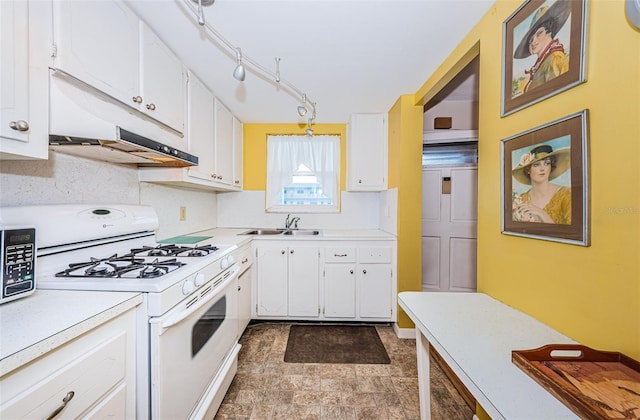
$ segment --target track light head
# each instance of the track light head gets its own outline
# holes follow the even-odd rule
[[[306,135],[309,136],[313,136],[313,130],[311,128],[307,128],[306,131]]]
[[[244,81],[245,80],[246,74],[244,66],[242,63],[242,53],[240,48],[237,48],[236,52],[237,58],[237,65],[233,72],[233,76],[236,80],[240,81]]]
[[[300,116],[302,117],[306,115],[307,111],[307,108],[304,106],[301,105],[297,107],[297,111],[299,115]]]

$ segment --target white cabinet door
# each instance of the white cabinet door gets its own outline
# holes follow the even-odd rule
[[[391,264],[359,264],[357,273],[358,277],[359,303],[359,318],[389,318],[392,314],[392,287]]]
[[[325,264],[324,271],[324,305],[323,316],[326,318],[356,318],[356,276],[355,272],[356,268],[354,263],[350,264]]]
[[[238,276],[238,338],[241,336],[251,319],[251,267]]]
[[[378,191],[387,189],[387,144],[388,134],[386,114],[357,114],[352,116],[348,129],[347,146],[347,189],[351,191]]]
[[[230,186],[233,182],[233,149],[234,137],[233,130],[234,126],[233,121],[233,116],[229,110],[220,101],[216,99],[215,104],[215,181]]]
[[[54,36],[56,48],[54,67],[61,70],[94,87],[125,104],[138,108],[137,98],[141,95],[139,81],[140,70],[139,37],[139,18],[119,0],[103,1],[68,1],[54,0]]]
[[[295,317],[318,317],[320,313],[319,298],[319,253],[318,248],[313,247],[291,246],[288,250],[288,315]]]
[[[199,161],[197,166],[192,166],[187,169],[190,176],[213,182],[214,167],[215,163],[214,158],[214,96],[198,78],[193,74],[189,73],[188,96],[188,149],[190,153],[198,157]]]
[[[233,117],[233,136],[234,140],[233,151],[233,187],[241,191],[243,184],[243,124],[235,117]]]
[[[46,46],[48,42],[48,28],[50,28],[50,13],[46,2],[6,1],[0,1],[0,49],[2,56],[0,63],[0,159],[43,158],[48,158],[48,78]]]
[[[141,111],[181,133],[184,132],[184,123],[186,99],[186,87],[187,81],[185,68],[181,62],[173,53],[144,23],[140,22],[140,42],[141,48],[140,81],[142,101],[139,105]]]
[[[258,316],[286,316],[288,312],[288,308],[287,289],[288,285],[287,272],[287,250],[285,246],[277,245],[265,245],[256,247],[257,291],[257,305],[256,312]]]

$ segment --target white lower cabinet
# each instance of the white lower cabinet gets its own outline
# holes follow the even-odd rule
[[[357,249],[354,247],[332,247],[324,249],[324,258],[323,281],[324,286],[323,301],[324,304],[322,313],[325,318],[345,318],[354,319],[356,316],[356,253]]]
[[[238,278],[238,337],[239,339],[251,320],[251,281],[253,260],[250,245],[245,245],[238,250],[236,260],[239,265],[240,263],[240,272]]]
[[[324,307],[323,314],[327,318],[351,319],[377,321],[395,321],[395,280],[393,274],[393,266],[395,259],[394,245],[379,243],[373,245],[366,243],[353,243],[351,247],[342,245],[325,248],[324,271]]]
[[[48,418],[54,414],[62,418],[136,418],[136,363],[135,308],[119,316],[29,363],[1,377],[1,386],[2,402],[0,406],[0,418],[7,419],[30,418]]]
[[[266,241],[258,241],[254,246],[256,254],[255,296],[256,302],[254,316],[258,318],[347,320],[383,322],[392,322],[396,320],[396,280],[394,275],[396,260],[396,241],[331,241],[310,243],[306,241],[288,240],[268,245]]]
[[[285,241],[267,244],[260,240],[260,244],[255,245],[256,255],[256,317],[301,318],[318,318],[320,309],[319,302],[319,249],[316,245],[302,244],[297,244],[293,241]]]

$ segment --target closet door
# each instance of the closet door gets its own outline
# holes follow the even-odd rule
[[[477,167],[464,167],[436,167],[423,169],[422,181],[423,185],[422,209],[422,289],[426,291],[476,291],[476,277],[477,183]]]

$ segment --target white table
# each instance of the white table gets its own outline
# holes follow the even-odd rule
[[[574,419],[578,417],[557,399],[518,368],[511,360],[511,351],[537,348],[546,344],[574,343],[576,342],[531,317],[508,306],[485,294],[474,293],[403,292],[399,296],[399,303],[416,325],[416,332],[421,414],[421,419],[430,419],[429,360],[429,345],[433,346],[492,419],[524,419],[528,420],[557,419]]]

